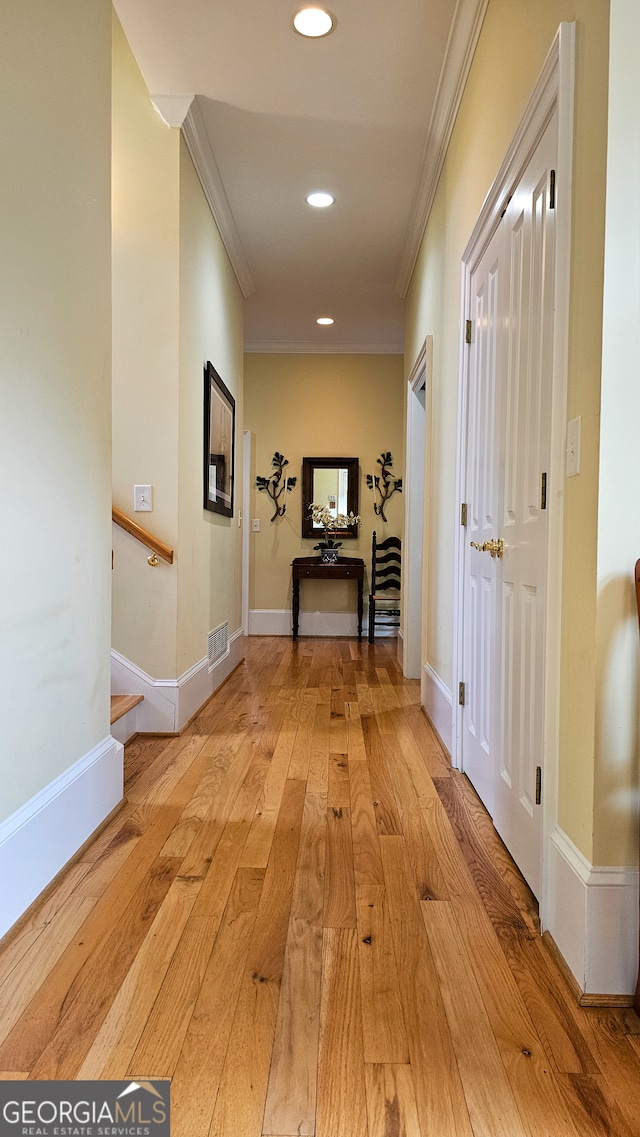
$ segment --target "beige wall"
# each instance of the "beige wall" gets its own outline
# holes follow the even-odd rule
[[[565,548],[563,589],[561,728],[559,803],[559,824],[589,859],[593,854],[595,639],[595,572],[598,480],[598,449],[607,95],[608,3],[603,0],[490,0],[487,13],[408,298],[406,365],[409,371],[426,334],[434,334],[433,444],[428,575],[431,587],[426,615],[427,661],[451,690],[458,678],[452,675],[455,482],[460,267],[462,255],[486,195],[499,168],[560,22],[576,20],[577,54],[572,263],[572,294],[570,320],[568,416],[582,415],[582,473],[567,484],[565,506]]]
[[[403,476],[404,450],[403,421],[403,361],[399,355],[284,355],[248,354],[245,359],[245,427],[253,433],[252,488],[257,475],[269,476],[275,450],[288,458],[287,474],[298,478],[295,489],[287,495],[287,513],[272,523],[273,504],[265,493],[252,489],[251,517],[261,519],[261,533],[251,533],[250,609],[288,609],[291,605],[291,560],[298,556],[313,555],[314,540],[301,538],[302,499],[301,470],[303,456],[327,456],[358,457],[360,462],[360,513],[362,521],[358,540],[344,540],[342,554],[361,557],[369,564],[373,528],[381,535],[402,534],[403,496],[397,492],[388,505],[386,526],[374,517],[371,492],[366,489],[366,477],[383,451],[391,450],[394,461],[393,473],[398,477]],[[320,611],[347,612],[354,608],[348,582],[336,582],[328,589],[320,582],[310,581],[305,587],[304,607]]]
[[[1,559],[0,672],[2,739],[0,746],[0,820],[6,818],[109,735],[110,489],[110,5],[103,0],[68,0],[62,5],[32,0],[6,0],[1,9],[3,50],[0,83],[2,176],[0,187],[0,519],[5,540]]]
[[[153,107],[146,87],[121,28],[114,16],[113,109],[113,315],[113,489],[115,505],[175,550],[174,565],[147,566],[148,549],[114,526],[113,648],[155,679],[176,679],[207,655],[207,633],[226,619],[232,634],[241,624],[239,501],[233,521],[203,510],[203,367],[210,358],[236,399],[238,433],[242,422],[242,296],[180,131],[166,126]],[[150,484],[153,488],[153,512],[133,513],[133,485]],[[241,476],[237,477],[236,494],[241,493]]]
[[[228,620],[230,635],[241,627],[241,530],[238,523],[242,500],[243,334],[243,302],[241,292],[184,142],[181,151],[180,210],[180,338],[178,604],[178,675],[207,655],[207,633]],[[230,519],[203,509],[203,369],[209,359],[236,401],[236,422],[234,516]]]
[[[169,128],[157,114],[119,23],[114,14],[113,47],[113,504],[175,550],[178,538],[178,446],[179,264],[180,132]],[[113,620],[112,647],[156,679],[176,677],[177,569],[162,562],[155,570],[147,566],[148,549],[114,525]],[[133,485],[150,484],[153,488],[153,512],[133,513]]]
[[[640,765],[638,759],[638,619],[633,584],[633,566],[640,553],[640,510],[638,506],[638,447],[640,415],[640,77],[636,50],[640,37],[640,7],[636,0],[611,0],[610,74],[600,453],[598,539],[596,758],[596,808],[594,827],[596,864],[629,865],[637,860]]]

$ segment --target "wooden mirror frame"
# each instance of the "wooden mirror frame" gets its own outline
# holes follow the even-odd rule
[[[204,509],[231,518],[233,513],[234,466],[235,444],[235,400],[209,360],[204,368],[204,498],[203,503]],[[217,420],[214,425],[212,410],[217,410]],[[213,477],[215,485],[210,485]]]
[[[359,478],[359,459],[355,457],[304,457],[302,467],[302,538],[322,539],[322,530],[314,528],[309,506],[313,501],[314,473],[316,469],[343,468],[348,470],[347,501],[347,513],[358,514]],[[354,525],[344,529],[335,529],[335,536],[345,539],[358,538],[358,526]]]

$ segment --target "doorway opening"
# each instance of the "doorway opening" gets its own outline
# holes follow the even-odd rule
[[[429,501],[425,489],[426,466],[428,449],[433,348],[433,337],[428,335],[415,363],[408,381],[407,404],[406,467],[403,567],[403,613],[399,639],[399,658],[405,678],[421,678],[422,664],[423,602],[426,586],[426,560],[424,556],[424,535],[429,525],[425,517],[425,501]]]

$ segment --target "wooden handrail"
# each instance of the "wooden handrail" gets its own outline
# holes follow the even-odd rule
[[[114,506],[112,509],[112,521],[118,525],[168,563],[172,565],[174,555],[173,550],[129,518]]]

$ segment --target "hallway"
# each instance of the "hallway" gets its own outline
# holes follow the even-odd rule
[[[334,1137],[564,1137],[640,1135],[640,1021],[631,1010],[581,1009],[538,931],[536,906],[467,782],[450,767],[419,706],[419,683],[403,679],[395,659],[395,641],[359,644],[354,640],[256,637],[246,640],[246,659],[180,738],[137,738],[126,749],[126,803],[0,952],[0,1069],[2,1078],[170,1078],[173,1137],[288,1137],[295,1134]]]

